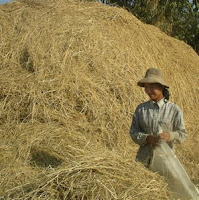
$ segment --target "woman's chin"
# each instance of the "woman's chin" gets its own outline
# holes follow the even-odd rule
[[[155,102],[157,102],[157,98],[153,97],[150,97],[151,100]]]

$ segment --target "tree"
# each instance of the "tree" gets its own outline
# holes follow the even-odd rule
[[[136,16],[141,20],[146,23],[154,25],[158,27],[169,35],[184,41],[188,44],[192,46],[195,51],[199,54],[199,0],[195,0],[191,1],[187,0],[176,0],[172,1],[166,0],[110,0],[110,3],[115,3],[120,6],[125,8]]]

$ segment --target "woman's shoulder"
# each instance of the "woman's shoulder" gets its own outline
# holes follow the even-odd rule
[[[136,110],[137,108],[138,110],[144,108],[146,108],[150,106],[150,101],[146,101],[146,102],[141,103],[137,106]]]
[[[181,108],[175,103],[170,101],[168,101],[167,100],[166,105],[171,108],[176,110],[177,111],[181,112]]]

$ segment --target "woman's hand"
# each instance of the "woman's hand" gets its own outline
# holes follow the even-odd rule
[[[160,139],[161,139],[159,135],[156,136],[152,135],[148,135],[146,139],[146,142],[149,143],[151,148],[154,149],[157,145],[158,147],[159,143]]]
[[[170,133],[166,132],[162,132],[164,133],[160,133],[159,135],[162,140],[163,138],[165,142],[169,142],[170,140]]]

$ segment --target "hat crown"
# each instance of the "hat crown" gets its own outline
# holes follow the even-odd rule
[[[154,68],[149,68],[146,73],[145,76],[146,77],[155,76],[164,78],[163,77],[163,72],[161,70]]]
[[[162,85],[167,88],[169,88],[168,84],[166,82],[163,77],[163,73],[160,69],[154,68],[149,68],[146,72],[145,77],[142,79],[137,83],[139,85],[137,86],[144,87],[145,83],[158,83]]]

